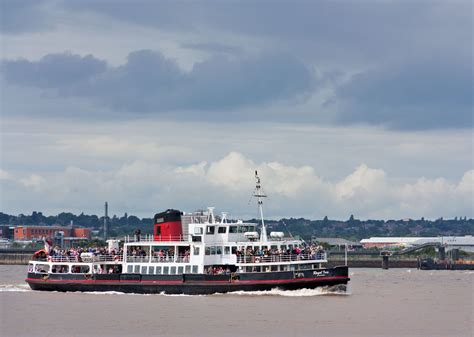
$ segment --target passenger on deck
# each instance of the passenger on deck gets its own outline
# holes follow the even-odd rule
[[[135,232],[135,241],[139,242],[141,238],[141,230],[139,229],[138,228]]]

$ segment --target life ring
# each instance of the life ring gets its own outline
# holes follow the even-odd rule
[[[84,276],[84,277],[86,280],[90,280],[91,278],[91,274],[89,274],[85,273]]]

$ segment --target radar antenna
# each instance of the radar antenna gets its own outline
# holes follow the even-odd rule
[[[261,233],[260,241],[265,242],[267,241],[267,235],[263,214],[263,203],[262,198],[267,197],[261,190],[261,183],[257,170],[255,170],[256,186],[254,197],[256,197],[258,201],[258,204],[260,212],[262,228]]]

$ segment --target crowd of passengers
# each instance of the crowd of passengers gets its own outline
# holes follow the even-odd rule
[[[162,249],[154,251],[152,255],[155,260],[161,262],[174,261],[175,257],[175,253],[174,248],[170,247],[172,248],[166,249]],[[132,257],[139,258],[146,258],[148,254],[145,250],[139,247],[134,247],[129,251],[128,256],[134,258]],[[185,251],[179,254],[178,258],[183,262],[188,262],[189,260],[190,251],[187,248]]]
[[[50,250],[48,259],[51,261],[56,262],[62,261],[67,262],[85,262],[89,260],[96,261],[118,261],[122,259],[123,253],[123,248],[109,250],[104,247],[74,248],[66,249],[62,249],[57,246]]]
[[[205,269],[206,274],[211,275],[232,274],[230,268],[225,268],[221,266],[209,266],[209,267]]]
[[[248,247],[247,249],[237,250],[236,254],[237,256],[238,262],[271,262],[275,262],[289,260],[301,260],[305,259],[309,260],[322,259],[325,257],[325,252],[322,246],[313,244],[308,246],[300,248],[301,247],[295,247],[286,249],[278,248],[272,248],[270,249],[266,248],[262,249],[258,247]]]
[[[303,247],[295,247],[286,249],[276,248],[266,248],[262,249],[259,247],[250,247],[236,251],[238,262],[244,261],[249,262],[296,260],[306,259],[311,260],[324,258],[324,250],[322,246],[314,245]],[[54,261],[77,262],[85,262],[85,260],[108,261],[115,261],[122,260],[123,254],[123,248],[109,250],[104,247],[74,248],[66,249],[61,249],[56,245],[49,253],[49,260]],[[153,252],[153,257],[158,261],[173,261],[175,257],[175,253],[173,248],[161,249]],[[128,256],[145,258],[148,255],[146,251],[140,247],[134,247],[128,252]],[[178,258],[183,260],[183,262],[189,261],[190,250],[186,250],[179,254]]]

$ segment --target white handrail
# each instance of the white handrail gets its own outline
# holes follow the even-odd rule
[[[237,256],[237,263],[265,263],[280,262],[303,261],[326,261],[326,257],[327,257],[325,252],[321,252],[313,254],[276,254],[264,256],[254,255],[243,255]]]

